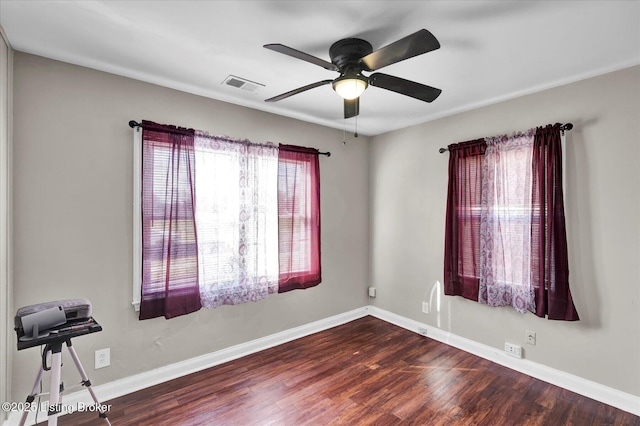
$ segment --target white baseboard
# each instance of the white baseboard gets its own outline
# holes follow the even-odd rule
[[[368,314],[411,331],[421,334],[419,329],[426,330],[428,337],[525,374],[584,396],[612,406],[636,415],[640,416],[640,397],[614,389],[604,385],[525,359],[515,358],[496,348],[473,341],[442,330],[373,306],[367,306]]]
[[[152,386],[218,365],[312,334],[370,315],[413,332],[419,333],[425,329],[428,337],[544,381],[636,415],[640,415],[640,397],[635,396],[529,360],[510,357],[500,350],[407,318],[373,306],[361,308],[231,347],[108,383],[91,387],[101,402],[107,401]],[[64,406],[77,407],[81,404],[90,406],[93,402],[86,389],[64,396]],[[18,425],[21,416],[21,412],[11,412],[9,418],[4,422],[4,426]],[[31,412],[27,420],[28,425],[34,424],[35,412]],[[39,417],[40,421],[46,418],[46,412],[40,412]]]
[[[290,341],[316,333],[354,320],[369,315],[364,307],[277,333],[211,353],[186,360],[105,384],[91,386],[101,403],[146,388],[240,358]],[[63,396],[63,406],[74,408],[82,405],[89,406],[94,404],[88,391],[82,390]],[[22,412],[12,411],[8,419],[4,422],[4,426],[18,426]],[[35,412],[30,412],[25,424],[30,425],[35,424]],[[44,411],[40,411],[39,416],[39,421],[46,419],[48,414]]]

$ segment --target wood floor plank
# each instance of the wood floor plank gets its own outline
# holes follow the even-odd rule
[[[623,425],[640,426],[639,417],[530,377],[372,317],[365,318],[262,351],[231,362],[145,389],[107,402],[113,406],[108,416],[113,425],[152,425],[156,426],[229,425],[234,426],[299,425],[436,425]],[[102,424],[95,413],[75,413],[58,418],[60,425],[86,426]]]

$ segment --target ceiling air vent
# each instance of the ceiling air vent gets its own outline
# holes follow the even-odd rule
[[[223,82],[222,84],[248,91],[253,93],[257,92],[260,88],[265,86],[263,84],[257,83],[237,76],[229,75]]]

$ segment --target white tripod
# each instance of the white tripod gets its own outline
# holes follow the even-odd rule
[[[57,417],[63,410],[61,392],[65,389],[61,380],[62,354],[62,346],[65,342],[71,356],[82,379],[81,385],[87,388],[95,404],[95,409],[98,413],[99,418],[102,418],[109,425],[111,425],[107,417],[106,410],[107,406],[100,403],[91,387],[91,383],[86,374],[74,348],[71,343],[71,337],[61,337],[60,339],[46,344],[42,359],[42,364],[38,373],[31,392],[27,398],[25,407],[20,422],[20,426],[24,425],[28,416],[30,406],[38,395],[43,395],[37,393],[43,376],[44,372],[50,369],[51,373],[48,412],[48,425],[57,425]],[[45,363],[51,353],[51,367],[48,369]]]

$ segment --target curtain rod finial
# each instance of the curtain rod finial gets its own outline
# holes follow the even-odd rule
[[[134,120],[130,120],[129,123],[128,123],[131,128],[138,127],[140,126],[140,124]]]

